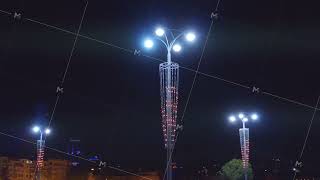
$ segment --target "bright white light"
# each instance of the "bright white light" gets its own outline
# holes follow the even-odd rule
[[[253,120],[257,120],[258,119],[258,115],[254,113],[254,114],[251,115],[251,119]]]
[[[91,171],[94,171],[94,168],[91,168]]]
[[[165,32],[164,29],[160,28],[157,28],[155,32],[156,35],[161,37],[162,36],[163,36]]]
[[[244,114],[243,113],[239,113],[238,117],[241,119],[244,118]]]
[[[178,44],[177,44],[173,46],[173,50],[176,52],[177,52],[181,51],[182,47]]]
[[[191,42],[195,40],[196,37],[194,33],[190,32],[186,34],[186,40]]]
[[[46,129],[45,132],[46,134],[50,134],[51,132],[51,130],[50,129]]]
[[[40,131],[40,127],[36,126],[33,127],[33,132],[36,133],[38,133]]]
[[[152,40],[148,39],[146,41],[145,39],[144,46],[147,48],[152,48],[154,44]]]
[[[236,117],[234,116],[230,116],[229,119],[230,122],[235,122],[236,121]]]
[[[244,122],[248,122],[248,117],[247,119],[246,117],[242,119]]]

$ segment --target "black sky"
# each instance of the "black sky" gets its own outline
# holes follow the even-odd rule
[[[79,38],[64,87],[65,91],[59,102],[52,124],[53,134],[47,139],[47,145],[65,150],[67,140],[72,137],[81,139],[84,151],[103,155],[105,159],[121,163],[140,164],[147,166],[159,166],[164,163],[164,153],[160,122],[160,105],[158,67],[159,62],[85,39]],[[320,27],[317,12],[318,3],[310,1],[268,0],[256,1],[251,0],[235,1],[222,1],[219,9],[220,17],[211,33],[200,71],[250,86],[255,86],[268,92],[314,106],[320,91],[318,80]],[[230,125],[227,121],[227,117],[231,112],[246,111],[255,111],[262,115],[260,122],[249,124],[251,137],[252,157],[255,164],[276,157],[294,161],[298,158],[313,110],[308,108],[284,101],[262,94],[254,94],[249,90],[214,79],[199,75],[184,120],[184,130],[178,140],[174,159],[181,164],[199,164],[217,161],[221,162],[240,157],[238,131],[239,125]],[[31,140],[37,138],[30,133],[30,126],[37,122],[47,124],[56,98],[55,89],[61,80],[75,36],[42,26],[26,20],[17,21],[5,14],[0,15],[0,81],[2,85],[0,89],[0,131],[15,135]],[[82,34],[129,49],[141,49],[142,38],[152,34],[154,27],[160,24],[172,28],[193,28],[199,35],[196,45],[187,45],[182,53],[174,56],[174,60],[183,66],[195,69],[197,64],[210,22],[210,15],[218,2],[214,0],[192,1],[98,1],[90,0],[83,24]],[[76,32],[85,3],[77,0],[63,1],[41,1],[5,0],[0,2],[0,9],[11,12],[22,12],[23,18],[29,18]],[[320,160],[319,132],[320,124],[318,114],[315,119],[303,159],[307,168],[319,168],[316,162]],[[0,153],[33,155],[34,146],[6,137],[0,136]],[[186,70],[181,70],[179,118],[181,116],[191,85],[194,73]],[[165,58],[158,49],[143,53],[159,58]]]

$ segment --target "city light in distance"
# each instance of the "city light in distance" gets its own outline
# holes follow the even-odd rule
[[[176,52],[180,52],[182,48],[179,44],[175,44],[173,47],[173,50]]]
[[[154,44],[152,40],[148,39],[146,41],[145,39],[144,45],[145,47],[150,49],[151,48],[152,48]]]
[[[187,36],[185,36],[187,41],[192,42],[196,39],[196,37],[194,33],[190,32],[185,35]]]
[[[155,32],[156,35],[160,37],[164,35],[165,33],[164,29],[162,28],[157,28]]]

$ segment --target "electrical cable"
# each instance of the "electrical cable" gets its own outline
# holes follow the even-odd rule
[[[77,32],[76,37],[73,44],[68,60],[65,71],[64,72],[63,77],[60,84],[60,88],[63,88],[63,85],[65,81],[66,75],[68,72],[70,64],[72,59],[76,44],[77,44],[78,39],[79,35],[82,25],[85,14],[87,9],[88,3],[88,1],[87,0],[84,9],[79,26]],[[53,110],[51,114],[48,126],[50,129],[50,126],[54,116],[56,108],[60,98],[60,94],[61,93],[57,92],[57,95]]]
[[[261,94],[266,95],[279,100],[284,101],[291,103],[311,109],[316,109],[315,107],[312,106],[304,103],[299,102],[295,100],[294,100],[270,93],[266,91],[261,91]],[[226,83],[232,85],[247,89],[251,89],[253,88],[246,85],[243,85],[243,84],[228,80],[218,76],[198,71],[198,74],[203,76],[221,81]],[[99,40],[95,38],[80,34],[78,34],[79,37],[90,40],[112,47],[119,49],[131,54],[135,52],[134,50],[129,49],[110,43],[100,40]],[[73,35],[77,35],[77,33],[72,32],[62,28],[38,21],[28,18],[24,18],[24,20],[39,24],[43,26],[63,32],[69,34]],[[149,59],[161,62],[167,62],[163,60],[162,59],[153,57],[145,54],[139,53],[140,56],[145,57]],[[186,67],[184,66],[180,66],[181,69],[183,69],[196,73],[197,71],[191,68]],[[0,10],[0,12],[2,12],[6,14],[12,14],[8,12],[3,10]],[[320,110],[320,109],[318,109],[316,110]]]
[[[303,156],[305,149],[309,136],[313,123],[313,121],[315,117],[317,110],[315,109],[314,111],[311,119],[309,125],[306,135],[302,148],[299,158],[300,163]],[[317,100],[316,107],[317,109],[320,99],[320,95]],[[295,180],[296,174],[297,176],[297,171],[295,171],[294,175],[293,180]]]

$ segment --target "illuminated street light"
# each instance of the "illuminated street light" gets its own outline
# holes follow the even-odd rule
[[[36,133],[38,133],[40,131],[40,127],[36,126],[33,127],[33,132]]]
[[[182,48],[179,44],[177,44],[173,46],[173,50],[176,52],[180,52]]]
[[[162,127],[165,144],[165,147],[167,151],[167,170],[165,176],[167,180],[172,180],[172,161],[171,156],[173,148],[176,138],[177,125],[176,121],[177,117],[178,103],[179,64],[171,61],[171,55],[172,51],[176,52],[180,52],[182,49],[182,45],[177,43],[180,38],[184,37],[185,40],[190,42],[195,40],[196,37],[194,33],[180,32],[176,30],[172,30],[165,28],[157,28],[155,31],[155,37],[151,39],[147,39],[144,43],[144,46],[149,49],[153,47],[154,44],[152,40],[156,39],[164,45],[167,51],[167,62],[159,64],[160,82],[161,108],[162,123]]]
[[[243,113],[239,113],[238,117],[241,119],[245,116],[244,115]]]
[[[245,177],[245,180],[247,180],[247,173],[249,165],[249,128],[246,128],[245,124],[249,121],[249,119],[254,121],[255,120],[256,120],[260,117],[255,113],[254,113],[248,116],[247,115],[243,113],[239,113],[237,119],[235,116],[231,116],[229,117],[229,121],[233,123],[234,122],[238,120],[240,120],[242,123],[242,128],[239,129],[240,141],[241,151],[242,157],[243,169]]]
[[[152,40],[148,39],[146,41],[145,39],[144,46],[149,49],[153,47],[154,44]]]
[[[162,37],[165,33],[164,29],[160,28],[157,28],[155,32],[157,36],[161,37],[161,35]]]
[[[51,130],[50,129],[46,129],[45,131],[45,135],[46,133],[47,135],[51,133]]]
[[[188,33],[187,33],[185,37],[186,37],[187,41],[192,42],[194,41],[196,37],[194,33],[190,32]]]
[[[248,118],[246,117],[244,117],[243,120],[244,122],[248,122]]]
[[[236,117],[234,116],[230,116],[229,119],[230,122],[235,122],[236,121]]]
[[[43,135],[49,135],[51,132],[52,131],[48,128],[44,129],[44,132],[42,128],[38,126],[34,126],[32,129],[34,133],[38,134],[39,132],[40,137],[38,141],[37,139],[37,153],[36,170],[36,180],[40,180],[41,174],[41,170],[44,164],[44,153],[45,141],[43,139]]]
[[[258,115],[254,113],[254,114],[251,115],[251,119],[253,120],[257,120],[258,119]]]

